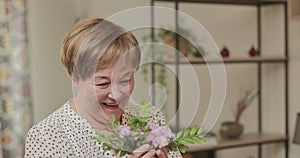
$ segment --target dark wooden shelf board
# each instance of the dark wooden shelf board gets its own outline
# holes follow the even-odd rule
[[[285,0],[178,0],[178,2],[185,2],[200,3],[204,3],[221,4],[228,4],[245,5],[258,5],[271,4],[284,3],[288,2]],[[162,1],[175,2],[175,0],[154,0],[157,1]]]
[[[217,139],[217,144],[213,145],[207,144],[206,146],[205,144],[195,145],[196,144],[189,145],[188,144],[189,148],[187,151],[188,152],[194,152],[205,151],[222,149],[229,148],[245,146],[260,144],[274,143],[277,142],[285,142],[287,139],[287,137],[282,134],[278,134],[262,133],[261,134],[257,133],[252,133],[248,134],[245,134],[240,137],[241,138],[235,139],[230,139],[232,140],[224,139]]]
[[[215,58],[211,57],[201,58],[193,58],[179,59],[179,64],[202,64],[217,63],[221,63],[219,64],[226,63],[256,63],[260,62],[265,63],[270,63],[283,62],[287,61],[287,58],[283,56],[264,56],[262,57],[227,57],[221,58],[223,57]],[[176,64],[176,62],[175,57],[174,59],[170,59],[165,61],[165,63],[170,64]]]

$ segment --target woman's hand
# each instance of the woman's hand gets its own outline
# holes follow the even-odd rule
[[[168,153],[166,148],[164,147],[157,150],[151,149],[150,145],[149,144],[145,144],[135,150],[134,152],[133,150],[133,153],[129,155],[129,158],[156,158],[154,157],[163,158],[167,158],[167,153]]]
[[[132,154],[129,155],[129,158],[151,158],[155,157],[156,152],[153,148],[152,150],[149,144],[145,144],[141,146],[133,151]]]
[[[160,149],[156,150],[156,156],[159,158],[167,158],[168,152],[166,147],[161,147],[163,148],[158,148]]]

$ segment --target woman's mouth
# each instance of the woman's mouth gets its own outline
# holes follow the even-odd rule
[[[119,107],[119,105],[114,103],[102,103],[106,108],[111,109],[118,109]]]

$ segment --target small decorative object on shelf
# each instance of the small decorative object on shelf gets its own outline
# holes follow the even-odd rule
[[[257,96],[257,92],[256,92],[252,90],[247,90],[244,94],[240,99],[237,104],[236,110],[235,113],[235,120],[233,121],[226,121],[221,124],[220,133],[221,137],[227,139],[235,139],[239,137],[243,132],[244,128],[242,124],[239,122],[242,114],[249,105],[251,105],[251,104]]]
[[[243,125],[238,122],[230,121],[226,121],[221,124],[220,133],[221,137],[227,139],[235,139],[239,137],[243,132],[244,128]]]
[[[252,46],[248,53],[251,57],[253,57],[257,55],[258,55],[258,53],[256,49],[255,50],[254,46]]]
[[[229,57],[230,53],[226,46],[224,46],[220,53],[222,56],[223,57]]]
[[[152,106],[144,101],[138,110],[138,116],[133,117],[129,120],[128,125],[121,125],[121,123],[116,121],[115,117],[113,115],[110,119],[111,125],[106,128],[110,135],[103,134],[99,131],[97,131],[97,135],[92,138],[95,140],[103,144],[104,151],[113,150],[116,156],[122,157],[127,154],[131,154],[137,148],[144,144],[149,144],[153,149],[157,149],[161,147],[166,147],[170,151],[178,151],[182,153],[185,153],[187,149],[187,144],[200,144],[206,141],[206,138],[202,134],[202,128],[197,126],[190,127],[183,131],[179,131],[176,135],[172,133],[171,129],[166,125],[159,123],[158,125],[149,123],[147,122]]]

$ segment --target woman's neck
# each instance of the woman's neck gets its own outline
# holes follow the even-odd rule
[[[97,129],[101,131],[106,132],[106,128],[109,124],[110,125],[109,119],[104,119],[104,117],[102,117],[96,118],[91,115],[87,114],[89,113],[82,112],[78,112],[78,110],[76,106],[76,104],[80,104],[77,100],[75,104],[75,98],[72,98],[69,102],[71,108],[74,112],[88,121],[94,129]],[[120,121],[121,123],[121,117],[119,117],[115,119],[117,120],[115,121]],[[104,115],[103,113],[102,115]]]

